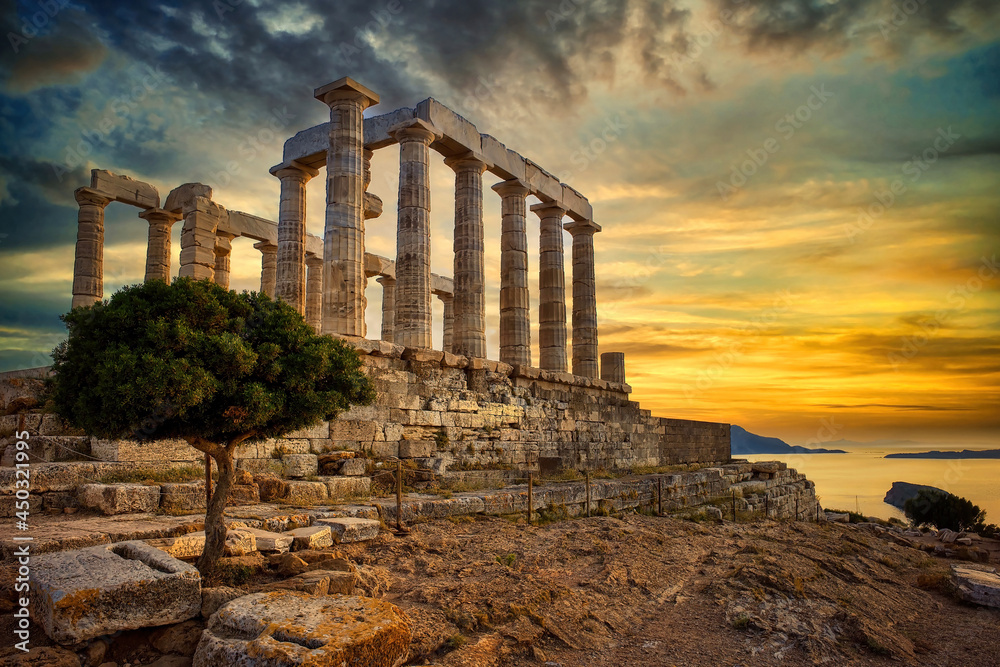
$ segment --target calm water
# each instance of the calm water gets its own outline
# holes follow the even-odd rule
[[[779,455],[775,454],[753,455],[742,457],[753,461],[780,460],[802,473],[816,484],[816,491],[823,507],[855,511],[860,507],[860,512],[868,516],[905,518],[901,511],[883,502],[884,496],[895,480],[934,486],[966,498],[987,512],[987,522],[1000,525],[1000,460],[941,460],[919,459],[884,459],[885,454],[902,451],[917,451],[957,449],[939,445],[906,448],[861,448],[839,447],[849,452],[844,454]]]

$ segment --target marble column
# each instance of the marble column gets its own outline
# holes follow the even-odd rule
[[[181,247],[179,277],[191,277],[196,280],[214,280],[216,260],[215,249],[218,226],[225,209],[203,196],[197,196],[184,211],[184,225],[181,237]]]
[[[382,275],[375,280],[383,287],[382,306],[381,340],[391,343],[394,342],[395,308],[395,296],[396,282],[395,278]]]
[[[453,169],[456,175],[455,191],[454,264],[454,297],[453,301],[454,323],[452,349],[448,351],[471,358],[486,358],[485,274],[482,175],[488,165],[472,152],[445,159],[445,164]]]
[[[215,254],[216,255],[214,282],[228,291],[230,287],[232,239],[236,237],[226,234],[220,234],[216,237]]]
[[[530,207],[540,218],[539,295],[539,339],[540,355],[539,364],[542,369],[560,372],[567,371],[567,319],[566,314],[563,233],[562,219],[566,210],[555,203],[541,203]]]
[[[598,379],[598,333],[594,247],[593,236],[602,228],[591,220],[567,223],[564,228],[572,234],[572,273],[573,279],[572,336],[572,371],[574,375]]]
[[[323,291],[323,270],[324,262],[323,258],[315,255],[307,255],[305,261],[307,269],[305,313],[306,322],[318,333],[321,331],[322,323]]]
[[[258,249],[262,254],[261,267],[261,275],[260,292],[274,299],[275,295],[277,271],[277,256],[278,246],[268,241],[262,241],[254,244],[254,248]]]
[[[288,303],[301,314],[305,314],[306,286],[305,247],[306,235],[306,185],[309,180],[318,174],[318,170],[294,162],[273,167],[270,173],[280,179],[280,196],[278,224],[277,262],[275,296]]]
[[[363,110],[379,102],[378,95],[349,78],[345,77],[315,90],[315,97],[329,106],[331,115],[327,160],[327,193],[324,238],[324,256],[322,332],[358,336],[364,336],[364,318],[366,277],[364,271],[364,227]]]
[[[394,331],[395,343],[412,348],[430,348],[432,325],[431,298],[430,241],[429,146],[440,134],[428,123],[418,118],[393,126],[389,133],[400,145],[399,195],[397,225],[396,290],[396,313]]]
[[[162,280],[167,283],[171,282],[170,258],[171,246],[171,235],[172,225],[181,218],[172,212],[157,208],[150,208],[140,213],[139,217],[145,219],[149,225],[145,273],[144,281],[157,280]]]
[[[454,346],[454,327],[455,323],[454,310],[454,301],[453,294],[439,292],[435,295],[442,301],[443,307],[443,328],[442,349],[447,352],[451,352]]]
[[[78,216],[78,233],[75,254],[72,307],[89,306],[103,299],[104,208],[113,200],[92,188],[78,188],[74,194],[79,207]]]
[[[513,365],[531,366],[530,296],[528,280],[528,263],[525,198],[531,190],[517,178],[494,185],[492,189],[502,197],[502,206],[500,300],[500,361]]]
[[[601,365],[601,379],[609,382],[622,383],[626,383],[625,366],[625,354],[621,352],[608,352],[600,355]]]

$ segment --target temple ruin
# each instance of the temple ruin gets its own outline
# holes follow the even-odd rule
[[[79,209],[72,306],[85,306],[103,299],[104,208],[113,200],[137,207],[149,226],[145,280],[171,280],[170,244],[172,224],[183,221],[178,276],[212,280],[228,288],[232,242],[237,237],[253,238],[261,255],[261,291],[289,303],[319,332],[349,339],[365,355],[380,395],[376,406],[349,411],[303,451],[333,447],[356,448],[377,454],[480,465],[501,464],[533,467],[546,460],[555,465],[613,468],[683,462],[719,462],[729,460],[729,425],[656,418],[629,399],[622,352],[599,354],[594,235],[602,230],[586,197],[435,100],[365,118],[364,110],[379,103],[379,95],[347,77],[316,89],[314,97],[329,107],[331,121],[300,131],[284,143],[282,161],[269,171],[281,182],[277,223],[227,208],[213,200],[210,187],[192,182],[172,190],[162,203],[154,186],[96,169],[89,186],[76,190]],[[399,189],[396,258],[379,257],[365,251],[365,222],[383,215],[383,202],[369,190],[373,152],[399,145]],[[486,359],[486,280],[484,264],[483,175],[488,171],[502,180],[491,188],[502,202],[499,361]],[[431,274],[429,169],[432,148],[455,173],[453,277]],[[529,208],[540,220],[538,264],[538,361],[532,359],[527,196],[540,200]],[[322,238],[306,233],[306,187],[326,167],[325,231]],[[381,332],[371,337],[365,327],[365,290],[371,277],[383,288]],[[443,350],[432,350],[432,297],[444,302]],[[563,230],[571,234],[571,311],[567,307]],[[268,459],[273,446],[244,454],[245,459]],[[441,443],[464,441],[444,456]]]

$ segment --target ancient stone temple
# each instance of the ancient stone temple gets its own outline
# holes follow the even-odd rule
[[[377,405],[353,410],[327,426],[281,444],[285,451],[354,448],[385,456],[418,458],[438,468],[453,464],[614,468],[682,462],[717,462],[729,460],[729,425],[657,418],[630,400],[622,352],[599,353],[594,237],[601,229],[588,198],[433,99],[382,114],[365,112],[379,103],[378,94],[347,77],[316,89],[315,98],[330,108],[330,122],[300,131],[285,142],[280,162],[269,171],[280,181],[277,223],[231,209],[213,200],[210,187],[192,182],[170,191],[162,205],[155,187],[96,169],[89,186],[75,191],[80,204],[72,306],[88,305],[103,298],[103,210],[112,200],[138,207],[150,227],[145,279],[171,279],[170,234],[172,224],[183,221],[178,275],[211,280],[228,287],[232,241],[239,236],[253,238],[261,255],[260,291],[291,304],[318,332],[347,338],[360,350],[380,392]],[[365,252],[365,222],[384,216],[382,200],[369,191],[373,152],[399,145],[399,198],[397,204],[395,258],[384,258]],[[435,155],[455,172],[454,202],[434,210],[454,210],[454,263],[451,277],[431,274],[429,169]],[[487,359],[485,247],[500,244],[500,358]],[[325,170],[326,193],[323,237],[306,234],[306,188]],[[365,331],[366,287],[372,277],[383,287],[381,331]],[[485,196],[501,197],[501,238],[485,238],[483,206]],[[538,360],[532,358],[529,271],[534,267],[538,277]],[[435,296],[444,303],[443,350],[432,350],[432,300]],[[243,451],[244,465],[270,457],[276,442]],[[526,219],[530,210],[540,221],[540,238],[528,239]],[[500,181],[484,191],[487,172]],[[564,247],[564,231],[570,233],[571,247]]]

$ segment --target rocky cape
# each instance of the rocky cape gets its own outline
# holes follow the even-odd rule
[[[892,486],[884,498],[884,502],[903,510],[906,500],[916,497],[921,490],[931,490],[948,496],[948,492],[933,486],[913,484],[906,482],[897,481],[893,482]]]
[[[790,445],[779,438],[762,436],[751,433],[736,425],[731,425],[731,455],[770,454],[812,454],[835,453],[847,453],[843,450],[816,448],[812,449],[801,446]]]
[[[888,454],[883,458],[906,459],[1000,459],[1000,449],[986,450],[966,450],[957,451],[943,451],[935,450],[924,452],[905,452]]]

